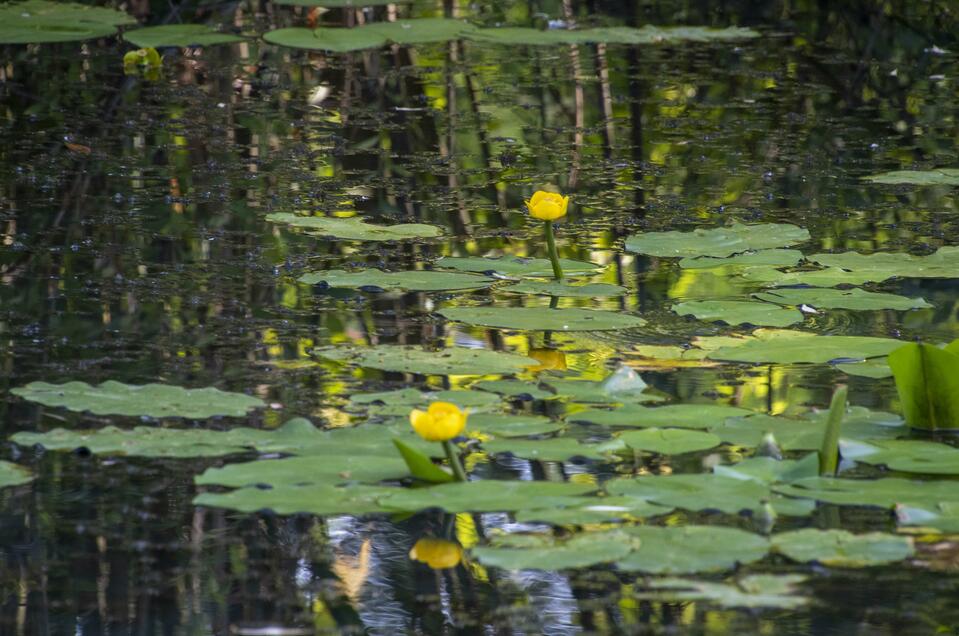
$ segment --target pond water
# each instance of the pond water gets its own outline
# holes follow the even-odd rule
[[[891,511],[903,498],[872,506],[783,497],[793,486],[738,478],[764,490],[745,506],[726,505],[725,496],[753,496],[692,481],[686,498],[630,491],[654,476],[703,474],[751,456],[768,425],[791,461],[818,447],[790,440],[842,383],[865,427],[900,425],[900,400],[880,354],[833,353],[812,339],[793,358],[712,359],[701,351],[741,344],[720,336],[756,337],[754,322],[679,315],[676,305],[793,292],[787,272],[814,269],[812,255],[846,251],[927,254],[958,242],[954,186],[871,183],[870,174],[957,166],[957,14],[950,3],[703,2],[567,2],[581,25],[749,27],[759,36],[711,41],[529,45],[466,39],[331,53],[269,45],[254,35],[307,22],[301,10],[266,2],[209,3],[200,13],[154,1],[148,22],[204,21],[251,36],[245,42],[166,50],[158,78],[124,74],[122,59],[131,46],[115,38],[37,45],[0,45],[0,359],[5,460],[29,469],[34,481],[1,489],[0,631],[13,634],[586,633],[928,634],[959,631],[959,543]],[[631,499],[631,514],[541,524],[536,513],[572,511],[568,491],[539,491],[497,508],[497,491],[463,495],[445,509],[355,500],[338,506],[323,488],[284,509],[261,480],[194,482],[207,469],[298,452],[311,441],[239,443],[238,453],[139,451],[137,446],[9,442],[15,433],[142,426],[217,431],[246,427],[271,431],[299,416],[322,428],[401,426],[413,402],[392,396],[371,405],[357,394],[408,388],[469,391],[474,418],[486,411],[527,415],[530,435],[484,433],[470,443],[465,466],[479,480],[563,482]],[[413,292],[336,288],[323,283],[328,270],[435,268],[440,257],[548,257],[541,223],[530,218],[523,201],[542,188],[570,194],[569,212],[556,227],[561,257],[602,266],[575,281],[625,286],[622,295],[562,298],[512,292],[504,281],[484,281],[472,289]],[[762,305],[777,317],[764,328],[942,343],[959,338],[957,273],[934,276],[876,276],[852,285],[912,299],[914,309],[829,307],[821,292]],[[241,417],[154,418],[78,412],[28,401],[10,390],[35,382],[76,381],[218,388],[259,398],[264,404]],[[313,352],[317,347],[385,347],[389,344],[437,352],[457,346],[533,357],[515,369],[521,398],[477,397],[476,381],[501,379],[468,364],[451,375],[405,373],[334,361]],[[791,241],[784,226],[758,227],[751,239],[806,255],[762,268],[702,266],[623,245],[634,234],[727,227],[735,223],[796,225],[810,236]],[[898,556],[799,557],[767,537],[803,528],[882,533]],[[280,214],[358,216],[376,224],[417,223],[440,228],[437,237],[387,241],[342,240],[266,219]],[[730,409],[676,411],[655,426],[710,430],[719,440],[683,438],[693,451],[661,454],[637,436],[646,399]],[[479,25],[540,25],[564,18],[564,3],[499,1],[446,7]],[[602,331],[543,331],[550,312],[566,307],[645,318],[643,325]],[[648,386],[642,398],[576,398],[564,380],[601,381],[621,367],[635,369]],[[492,328],[443,318],[452,307],[539,307],[519,328]],[[953,471],[903,471],[845,458],[842,477],[934,480],[947,492]],[[305,482],[327,462],[390,463],[358,440],[310,457],[297,468]],[[664,542],[659,566],[635,557],[659,541],[644,528],[720,527],[715,536]],[[252,486],[262,504],[225,504],[233,487]],[[418,0],[400,16],[442,17],[444,7]],[[748,532],[763,548],[750,558],[741,533],[726,539],[725,527]],[[686,237],[680,248],[704,255],[709,237]],[[319,19],[338,26],[352,13],[333,9]],[[941,504],[959,530],[956,495]],[[358,14],[371,23],[390,17],[381,7]],[[745,415],[783,418],[751,428]],[[603,421],[607,410],[631,414],[617,423]],[[611,434],[635,445],[611,449]],[[330,483],[354,478],[339,467]],[[186,444],[233,444],[215,437]],[[315,285],[297,279],[318,271]]]

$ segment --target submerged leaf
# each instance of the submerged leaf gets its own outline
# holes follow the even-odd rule
[[[892,294],[868,292],[857,288],[845,290],[822,288],[791,288],[789,289],[778,289],[774,292],[754,294],[754,297],[767,302],[795,306],[805,305],[821,309],[876,310],[888,309],[905,310],[928,308],[932,306],[921,298],[909,298]]]

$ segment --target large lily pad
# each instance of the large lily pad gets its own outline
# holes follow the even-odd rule
[[[800,530],[778,534],[772,537],[772,545],[776,551],[795,561],[802,562],[815,562],[834,567],[861,567],[885,564],[903,560],[913,555],[913,546],[911,538],[878,532],[856,535],[844,530],[833,529],[825,530],[809,528]]]
[[[583,444],[574,439],[559,437],[560,438],[533,440],[523,440],[509,439],[488,441],[483,444],[484,449],[489,453],[498,454],[508,453],[521,458],[542,461],[565,461],[575,458],[603,459],[603,453],[594,446]]]
[[[713,468],[714,474],[735,479],[752,480],[765,484],[780,483],[787,483],[800,479],[818,476],[819,472],[819,459],[817,453],[810,453],[800,459],[794,460],[779,460],[769,457],[758,456],[749,458],[732,465],[718,465]]]
[[[265,33],[263,39],[269,43],[298,49],[340,52],[356,51],[371,48],[378,48],[387,44],[387,39],[382,33],[361,27],[357,28],[331,28],[311,29],[300,27],[278,29]]]
[[[673,508],[660,506],[636,498],[624,497],[604,497],[602,498],[583,498],[584,502],[576,506],[560,507],[520,511],[516,515],[516,521],[545,523],[559,526],[596,524],[659,516],[672,512]]]
[[[753,414],[752,411],[735,407],[711,404],[696,404],[670,405],[659,407],[646,407],[630,404],[613,410],[588,410],[569,415],[568,420],[615,427],[636,427],[641,428],[664,427],[698,429],[705,429],[720,425],[728,418]]]
[[[573,285],[556,281],[522,281],[515,284],[501,288],[507,292],[536,295],[546,295],[560,297],[585,297],[593,298],[624,295],[628,290],[622,286],[603,283],[594,283],[579,285]]]
[[[124,430],[111,426],[96,430],[75,430],[55,429],[46,433],[18,432],[10,440],[22,446],[41,446],[48,450],[65,450],[86,449],[95,455],[120,455],[150,457],[171,457],[182,458],[219,456],[247,452],[261,436],[261,431],[245,428],[225,432],[200,429],[176,429],[145,427],[137,427],[131,430]]]
[[[532,436],[545,434],[560,430],[564,427],[561,422],[552,420],[544,416],[524,414],[516,415],[486,414],[469,415],[467,422],[467,430],[472,433],[508,438]]]
[[[730,227],[707,229],[697,229],[690,232],[676,231],[639,233],[626,238],[625,247],[627,251],[661,257],[694,257],[705,256],[722,258],[746,251],[789,246],[809,240],[810,236],[807,230],[788,224],[764,224],[750,225],[734,222]]]
[[[494,283],[495,279],[465,273],[418,270],[398,272],[385,272],[381,270],[371,269],[351,272],[340,270],[331,270],[312,272],[300,276],[298,281],[308,284],[320,284],[335,288],[359,289],[363,291],[429,291],[481,289]]]
[[[450,484],[414,489],[395,489],[380,502],[387,509],[413,512],[437,507],[448,512],[481,512],[514,511],[549,506],[567,506],[582,503],[577,497],[596,490],[597,486],[567,482],[517,481],[484,480]]]
[[[632,594],[634,598],[647,600],[685,603],[690,601],[711,603],[727,608],[762,608],[795,609],[811,603],[811,599],[797,594],[797,586],[808,578],[802,575],[758,575],[745,576],[728,583],[718,583],[678,578],[653,579],[647,582],[648,590]]]
[[[494,258],[469,257],[442,257],[435,262],[436,267],[469,272],[474,272],[505,277],[523,278],[527,277],[536,278],[549,277],[553,275],[551,262],[547,259],[535,258],[506,257]],[[603,266],[592,263],[560,259],[561,266],[565,275],[570,276],[592,274],[602,269]]]
[[[607,563],[623,558],[632,551],[634,542],[638,545],[638,541],[628,535],[615,531],[577,534],[566,540],[554,540],[540,535],[535,537],[506,535],[498,539],[492,547],[477,547],[472,550],[472,554],[484,565],[513,570],[537,569],[546,570],[558,570],[587,567],[601,563]]]
[[[938,168],[929,170],[905,170],[886,172],[868,176],[863,178],[874,183],[917,185],[923,186],[930,185],[959,186],[959,169],[953,168]]]
[[[470,39],[478,40],[484,42],[524,46],[595,43],[620,44],[654,44],[688,42],[726,41],[758,37],[759,33],[750,29],[739,27],[729,27],[722,29],[680,26],[674,27],[659,27],[648,25],[641,28],[621,27],[606,27],[576,30],[560,29],[543,30],[523,27],[503,27],[479,29],[469,35]]]
[[[803,259],[802,251],[791,249],[763,249],[765,250],[750,251],[728,257],[722,258],[707,256],[683,258],[678,265],[685,269],[708,269],[732,266],[753,268],[764,267],[772,268],[779,267],[791,267],[797,265]]]
[[[391,22],[375,22],[359,28],[371,30],[383,36],[390,42],[403,45],[408,45],[448,41],[465,37],[474,33],[479,29],[464,20],[445,18],[418,18],[416,19],[402,19]]]
[[[286,224],[292,227],[305,230],[313,234],[347,240],[368,241],[390,241],[423,238],[433,238],[441,235],[442,231],[436,226],[421,224],[373,225],[358,217],[343,218],[335,217],[303,216],[286,213],[273,213],[266,216],[267,221]]]
[[[448,319],[473,325],[505,329],[564,331],[587,331],[618,330],[639,327],[647,323],[643,319],[630,314],[605,311],[570,308],[564,309],[553,309],[529,307],[458,307],[443,309],[437,313]]]
[[[770,497],[770,491],[766,485],[753,480],[741,480],[708,473],[698,474],[648,475],[632,478],[617,478],[607,483],[607,491],[613,495],[622,495],[638,498],[658,505],[682,508],[693,511],[716,510],[731,514],[756,510],[762,502]]]
[[[769,542],[764,537],[737,529],[717,526],[697,526],[671,527],[639,526],[625,530],[640,540],[639,548],[617,563],[618,569],[659,574],[681,574],[729,570],[740,564],[752,563],[763,558],[769,550]]]
[[[245,41],[242,37],[227,33],[218,32],[205,25],[199,24],[172,24],[137,29],[124,32],[123,39],[140,48],[147,48],[207,46]]]
[[[321,458],[315,456],[293,457],[282,459],[268,459],[231,464],[221,468],[211,468],[195,478],[197,485],[219,485],[231,487],[246,487],[259,486],[282,487],[316,484],[334,485],[355,482],[376,482],[389,479],[400,479],[408,475],[407,466],[399,454],[387,455],[348,455],[330,452]]]
[[[628,447],[632,449],[670,455],[705,450],[718,446],[721,442],[720,438],[710,433],[694,430],[649,428],[644,430],[623,432],[618,438]]]
[[[755,297],[767,302],[795,306],[806,305],[819,309],[878,310],[888,309],[901,310],[928,308],[932,306],[921,298],[910,298],[893,294],[868,292],[857,288],[845,290],[822,288],[792,288],[788,289],[779,289],[774,292],[760,293],[754,294]]]
[[[705,300],[703,301],[691,301],[677,304],[672,307],[673,311],[680,315],[692,315],[698,319],[706,321],[717,321],[732,325],[749,324],[747,325],[785,327],[803,321],[803,313],[796,309],[789,309],[765,302],[759,302],[743,300]]]
[[[860,442],[847,444],[842,447],[842,456],[846,459],[853,459],[860,462],[877,465],[885,465],[891,470],[910,473],[927,474],[959,475],[959,450],[946,444],[915,440],[882,440],[869,443]]]
[[[358,515],[380,512],[384,511],[377,501],[398,488],[357,485],[342,487],[327,485],[306,485],[269,489],[257,488],[243,488],[224,493],[203,493],[194,498],[193,505],[224,508],[245,512],[254,512],[269,510],[282,515],[302,514],[331,515],[343,514]]]
[[[888,363],[896,379],[896,384],[906,422],[912,427],[926,430],[959,429],[959,339],[942,349],[925,343],[909,343],[893,351],[888,358]]]
[[[807,286],[811,287],[826,288],[841,285],[860,285],[875,280],[877,276],[862,272],[852,272],[836,267],[829,267],[821,269],[784,272],[772,267],[750,267],[739,271],[738,276],[747,281],[761,283],[765,287]]]
[[[791,334],[784,334],[775,333],[769,336],[752,339],[744,339],[743,343],[719,348],[708,353],[707,357],[714,360],[719,360],[754,363],[777,363],[782,364],[844,362],[884,356],[903,344],[899,341],[885,338],[853,336],[822,336],[809,333],[796,332]]]
[[[932,254],[925,256],[917,256],[900,252],[880,252],[867,255],[855,252],[829,253],[814,254],[808,258],[824,266],[839,268],[865,276],[869,275],[869,280],[880,282],[893,277],[912,278],[959,278],[959,246],[944,246]]]
[[[131,385],[110,381],[94,386],[78,381],[74,381],[59,385],[42,382],[33,382],[10,392],[25,399],[40,403],[46,406],[61,407],[74,411],[106,415],[146,416],[158,418],[177,417],[201,419],[217,416],[243,416],[253,409],[265,406],[263,400],[240,393],[225,392],[214,388],[191,389],[163,384]]]
[[[535,360],[518,355],[481,349],[449,348],[436,351],[428,351],[417,347],[396,345],[381,345],[376,347],[366,348],[350,346],[333,346],[314,349],[313,354],[322,358],[351,363],[359,366],[397,372],[414,373],[429,375],[468,375],[511,374],[536,364]]]
[[[12,2],[0,4],[0,44],[52,43],[84,40],[114,35],[118,26],[136,24],[136,20],[127,13],[104,7],[97,7],[71,2],[58,2],[47,0],[27,0],[23,2]]]
[[[889,508],[901,504],[924,508],[938,505],[942,502],[946,502],[959,504],[959,492],[954,481],[916,481],[899,478],[884,478],[872,480],[818,477],[814,477],[772,487],[775,491],[791,497],[806,497],[820,501],[840,505],[856,505]]]

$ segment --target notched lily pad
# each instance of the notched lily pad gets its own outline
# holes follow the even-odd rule
[[[10,392],[27,400],[54,407],[62,407],[72,411],[106,415],[146,416],[155,418],[174,417],[201,419],[217,416],[228,416],[241,417],[254,409],[264,407],[265,403],[260,399],[240,393],[225,392],[214,388],[191,389],[163,384],[129,385],[113,381],[107,381],[99,385],[93,386],[83,382],[73,381],[59,385],[42,382],[33,382],[25,386],[14,389]]]
[[[27,0],[23,2],[12,2],[0,4],[0,44],[37,44],[86,40],[115,35],[118,26],[136,24],[136,20],[127,13],[104,7],[96,7],[78,3],[43,0]]]
[[[625,249],[631,252],[662,257],[697,257],[704,256],[721,258],[748,251],[789,246],[809,240],[810,236],[807,230],[790,224],[764,224],[750,225],[734,222],[731,226],[711,229],[697,229],[690,232],[674,231],[639,233],[626,238]]]
[[[473,325],[504,329],[542,330],[557,331],[588,331],[617,330],[635,328],[646,324],[646,320],[630,314],[607,311],[567,308],[569,309],[555,309],[528,307],[485,307],[457,307],[440,310],[439,314],[448,319]]]
[[[397,345],[382,345],[375,347],[333,346],[314,349],[312,353],[319,357],[387,371],[433,375],[467,375],[512,374],[536,364],[535,360],[524,356],[482,349],[450,348],[434,351],[428,351],[417,347]]]
[[[319,284],[334,288],[358,289],[364,291],[449,291],[483,289],[494,283],[495,279],[464,273],[423,270],[396,272],[386,272],[374,269],[349,272],[342,270],[333,270],[310,272],[299,277],[300,282],[314,285]]]
[[[302,229],[312,234],[346,240],[369,241],[392,241],[423,238],[434,238],[442,235],[440,228],[431,225],[417,224],[374,225],[359,217],[342,218],[336,217],[303,216],[287,213],[273,213],[266,216],[267,221],[285,224],[298,229]]]
[[[593,485],[564,482],[484,480],[461,483],[455,483],[416,489],[395,489],[381,500],[383,507],[390,510],[413,512],[438,507],[448,512],[482,512],[515,511],[546,506],[567,506],[581,503],[579,496],[595,491],[597,487]]]

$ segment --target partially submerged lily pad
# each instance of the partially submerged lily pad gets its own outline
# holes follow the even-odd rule
[[[677,578],[653,579],[645,583],[649,590],[633,593],[633,598],[664,602],[702,602],[711,603],[727,608],[762,608],[795,609],[811,603],[811,598],[797,595],[799,584],[807,579],[805,575],[766,575],[759,574],[746,576],[733,580],[729,583],[719,583]]]
[[[697,474],[647,475],[634,478],[619,478],[611,480],[606,486],[608,492],[613,495],[623,495],[637,498],[659,505],[682,508],[693,511],[716,510],[730,514],[737,514],[742,511],[756,510],[771,495],[768,486],[753,480],[743,480],[707,473]]]
[[[825,288],[791,288],[789,289],[778,289],[772,292],[754,294],[754,297],[767,302],[795,306],[805,305],[820,309],[875,310],[891,309],[896,310],[907,310],[933,307],[922,298],[910,298],[893,294],[869,292],[856,288],[845,290]]]
[[[959,504],[959,492],[954,481],[937,480],[916,481],[899,478],[857,479],[812,477],[785,484],[773,486],[775,491],[791,497],[806,497],[828,503],[839,505],[855,505],[888,508],[901,504],[922,507],[936,506],[943,502]]]
[[[330,452],[319,459],[315,456],[292,457],[283,459],[266,459],[249,462],[230,464],[221,468],[210,468],[195,478],[196,485],[219,485],[231,487],[251,487],[256,486],[283,487],[316,484],[336,485],[354,482],[366,482],[373,483],[389,479],[400,479],[408,475],[407,466],[398,454],[386,455],[348,455]]]
[[[704,256],[721,258],[748,251],[789,246],[809,240],[810,236],[807,230],[790,224],[764,224],[750,225],[734,222],[730,227],[707,229],[700,228],[689,232],[674,231],[639,233],[626,238],[625,248],[627,251],[659,257],[697,257]]]
[[[809,259],[827,267],[841,268],[862,276],[867,276],[870,281],[881,282],[893,277],[910,278],[959,278],[959,246],[943,246],[933,253],[925,256],[918,256],[901,252],[880,252],[869,254],[862,254],[857,252],[825,253],[813,254]]]
[[[616,564],[619,569],[630,571],[639,571],[657,574],[686,574],[727,570],[742,564],[752,563],[763,558],[769,550],[769,542],[764,537],[737,529],[718,526],[694,526],[672,527],[638,526],[624,530],[640,540],[639,548]]]
[[[281,488],[265,489],[257,487],[239,489],[224,493],[202,493],[193,499],[194,505],[230,509],[248,513],[269,510],[281,515],[303,514],[330,515],[344,514],[357,515],[381,512],[383,508],[378,501],[398,488],[374,486],[354,485],[342,487],[327,485],[308,485]]]
[[[840,448],[844,458],[870,464],[887,466],[890,470],[921,474],[959,475],[959,449],[940,443],[917,440],[875,440],[868,443],[861,442],[848,444]]]
[[[691,257],[683,258],[678,265],[685,269],[710,269],[718,267],[728,267],[732,266],[753,268],[761,266],[772,268],[777,267],[791,267],[797,265],[803,259],[802,251],[791,249],[764,249],[745,252],[732,256],[719,258],[710,256]]]
[[[485,380],[472,385],[474,389],[492,392],[512,398],[533,400],[556,399],[558,396],[552,392],[541,388],[535,383],[527,382],[516,380]]]
[[[620,434],[618,438],[628,447],[632,449],[670,455],[705,450],[718,446],[721,442],[720,438],[710,433],[694,430],[649,428],[644,430],[630,431]]]
[[[767,337],[744,339],[743,343],[719,348],[708,353],[707,357],[714,360],[721,360],[738,362],[791,364],[804,363],[820,364],[836,361],[847,362],[875,357],[885,356],[901,345],[901,341],[884,338],[857,336],[822,336],[810,333],[796,332],[790,334],[774,333]]]
[[[556,331],[585,331],[618,330],[639,327],[646,324],[646,320],[630,314],[606,311],[570,308],[564,309],[553,309],[529,307],[484,307],[456,307],[444,309],[437,313],[448,319],[473,325],[505,329],[543,330]]]
[[[548,259],[512,257],[487,258],[479,257],[442,257],[436,261],[435,267],[470,272],[475,272],[503,277],[526,278],[539,278],[553,276],[552,264]],[[593,263],[575,261],[561,258],[560,263],[565,275],[570,276],[592,274],[602,270],[604,266]]]
[[[299,277],[299,281],[306,284],[319,284],[335,288],[358,289],[364,291],[430,291],[482,289],[494,283],[495,279],[465,273],[418,270],[399,272],[386,272],[374,269],[349,272],[342,270],[331,270],[310,272]]]
[[[795,531],[777,534],[772,539],[772,545],[776,551],[795,561],[802,562],[815,562],[834,567],[862,567],[879,565],[900,561],[913,555],[912,538],[876,532],[856,535],[844,530],[833,529],[825,530],[808,528]]]
[[[313,354],[319,357],[387,371],[433,375],[467,375],[512,374],[536,364],[535,360],[518,355],[482,349],[453,348],[431,351],[412,346],[392,345],[381,345],[376,347],[333,346],[314,349]]]
[[[717,321],[732,325],[746,324],[758,326],[764,326],[785,327],[803,321],[803,313],[796,309],[789,309],[766,302],[759,302],[744,300],[706,300],[702,301],[691,301],[677,304],[672,307],[673,311],[680,315],[692,315],[698,319],[706,321]]]
[[[201,419],[217,416],[243,416],[254,409],[264,407],[265,403],[258,398],[239,393],[226,392],[213,388],[192,389],[162,384],[129,385],[109,380],[95,387],[79,380],[59,385],[42,382],[33,382],[23,387],[15,388],[10,392],[25,399],[54,407],[62,407],[72,411],[87,412],[99,415],[147,416],[156,418],[175,417]]]
[[[532,522],[545,523],[558,526],[596,524],[601,523],[609,523],[631,519],[654,517],[672,512],[673,508],[661,506],[630,497],[605,497],[601,498],[584,498],[583,503],[573,506],[520,511],[515,515],[518,522]]]
[[[431,225],[415,224],[374,225],[359,217],[340,218],[336,217],[303,216],[286,213],[273,213],[266,216],[267,221],[285,224],[321,236],[347,240],[368,241],[391,241],[424,238],[434,238],[443,234],[440,228]]]
[[[4,461],[0,461],[0,488],[21,485],[31,482],[34,478],[28,469],[13,463]]]

